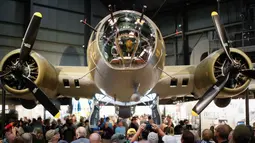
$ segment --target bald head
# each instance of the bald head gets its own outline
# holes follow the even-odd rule
[[[206,130],[203,130],[202,135],[203,140],[208,141],[210,141],[212,139],[213,135],[212,131],[208,129],[204,129]]]
[[[82,137],[86,137],[87,133],[86,134],[86,129],[83,127],[78,127],[76,130],[76,136],[77,138]]]
[[[91,143],[100,143],[101,139],[101,136],[97,133],[92,133],[89,138],[90,142]]]

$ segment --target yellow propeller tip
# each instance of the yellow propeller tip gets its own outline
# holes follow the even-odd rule
[[[192,109],[192,116],[198,116],[198,114],[194,111]]]
[[[38,17],[42,18],[42,14],[39,12],[35,12],[34,15]]]
[[[215,16],[219,14],[218,13],[214,11],[211,13],[211,16]]]
[[[60,112],[59,112],[53,117],[58,118],[60,117]]]

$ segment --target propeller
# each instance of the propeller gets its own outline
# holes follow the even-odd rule
[[[230,46],[229,41],[227,36],[226,31],[224,27],[220,22],[220,18],[217,12],[213,12],[211,13],[212,19],[214,24],[220,40],[224,50],[228,58],[232,63],[234,62],[232,57],[230,53]]]
[[[249,78],[251,78],[255,79],[255,71],[252,69],[242,69],[242,65],[234,60],[232,57],[230,50],[230,46],[231,48],[232,46],[227,35],[226,31],[224,27],[220,22],[220,18],[217,12],[212,12],[211,14],[214,25],[219,36],[219,38],[220,40],[225,53],[227,56],[227,64],[224,65],[226,69],[223,74],[217,81],[216,83],[209,88],[199,100],[192,110],[192,115],[196,116],[202,112],[220,92],[224,87],[228,81],[231,76],[235,74],[240,73]]]
[[[44,107],[47,110],[56,118],[60,118],[60,114],[59,111],[49,99],[45,93],[40,89],[39,89],[35,83],[26,76],[24,74],[24,68],[25,68],[23,63],[27,61],[30,55],[30,53],[33,47],[40,25],[41,20],[42,18],[42,14],[38,12],[36,12],[32,17],[23,39],[21,46],[20,54],[18,62],[14,65],[10,67],[7,71],[0,71],[0,79],[2,80],[6,76],[10,74],[13,74],[17,80],[21,81],[25,81],[25,87],[29,89],[29,90],[34,96]]]
[[[246,70],[242,70],[239,72],[246,76],[251,78],[255,79],[255,71],[252,69],[244,69]]]

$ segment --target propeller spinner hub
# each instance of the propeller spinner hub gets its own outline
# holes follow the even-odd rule
[[[37,79],[38,75],[38,66],[35,60],[30,56],[29,56],[27,61],[22,63],[18,62],[19,56],[19,54],[15,54],[11,56],[4,62],[3,67],[3,71],[6,71],[11,70],[11,73],[2,78],[3,82],[11,88],[18,90],[22,90],[26,88],[25,85],[25,81],[23,80],[23,76],[27,77],[28,78],[33,81],[34,81]]]
[[[234,63],[229,62],[229,61],[226,54],[224,53],[219,56],[214,65],[214,75],[217,80],[223,76],[225,76],[229,73],[230,73],[230,77],[229,80],[225,86],[225,87],[230,88],[232,89],[241,87],[248,79],[247,77],[240,73],[240,70],[248,69],[249,67],[249,65],[245,58],[240,54],[233,52],[231,52],[231,55],[233,58]]]

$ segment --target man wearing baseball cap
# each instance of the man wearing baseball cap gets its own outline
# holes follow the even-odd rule
[[[48,143],[58,143],[58,141],[60,138],[59,129],[58,128],[56,129],[52,129],[48,131],[47,130],[45,137],[46,135],[46,141],[47,139]]]
[[[128,128],[127,135],[127,139],[131,141],[133,136],[136,134],[136,130],[134,128],[130,128],[129,130]]]

